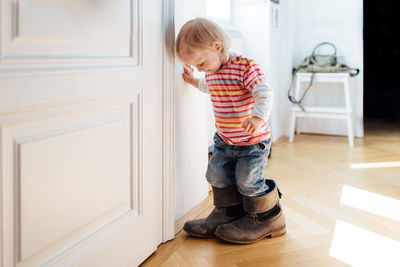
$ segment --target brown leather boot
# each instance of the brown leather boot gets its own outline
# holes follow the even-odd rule
[[[282,235],[286,233],[285,219],[279,202],[280,194],[274,181],[272,180],[265,180],[269,186],[270,190],[264,195],[256,197],[243,197],[244,210],[248,213],[246,215],[230,223],[219,225],[215,231],[215,235],[222,239],[233,243],[244,244],[248,244],[253,243],[267,237],[274,237]]]
[[[235,186],[231,186],[223,188],[212,187],[215,207],[214,209],[207,218],[189,221],[185,223],[183,229],[189,234],[196,237],[209,237],[213,236],[215,230],[218,225],[231,222],[237,219],[245,214],[243,209],[242,196],[237,190]]]

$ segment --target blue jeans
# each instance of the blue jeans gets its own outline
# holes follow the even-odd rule
[[[265,182],[263,175],[267,167],[268,156],[270,149],[271,139],[252,145],[242,146],[229,145],[216,133],[214,136],[214,148],[212,157],[209,161],[206,176],[208,182],[215,187],[221,188],[235,185],[240,193],[243,195],[251,197],[264,195],[268,188]]]

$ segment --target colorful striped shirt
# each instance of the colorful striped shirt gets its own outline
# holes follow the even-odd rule
[[[251,145],[266,140],[270,137],[271,133],[268,121],[272,103],[272,91],[267,87],[264,75],[255,61],[238,55],[232,54],[229,62],[224,65],[215,73],[206,73],[205,78],[208,93],[210,93],[215,117],[215,126],[218,133],[228,145]],[[261,117],[265,121],[257,132],[252,134],[244,132],[242,125],[244,120],[253,116]]]

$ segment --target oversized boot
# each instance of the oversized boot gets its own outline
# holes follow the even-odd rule
[[[232,186],[223,188],[212,187],[215,207],[208,217],[206,218],[189,221],[185,223],[183,229],[189,234],[196,237],[212,237],[217,226],[221,224],[232,222],[245,214],[243,207],[243,201],[242,196],[237,190],[235,186]]]
[[[244,209],[247,214],[240,218],[230,223],[219,225],[214,234],[223,240],[239,244],[248,244],[256,242],[266,237],[273,237],[280,236],[286,233],[285,219],[279,203],[280,194],[274,181],[272,180],[265,180],[270,188],[265,195],[254,197],[243,197],[243,201]]]

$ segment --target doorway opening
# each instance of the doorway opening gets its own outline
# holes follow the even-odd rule
[[[376,0],[364,0],[363,33],[364,39],[364,114],[366,128],[376,125],[382,125],[391,124],[391,127],[398,125],[400,130],[400,86],[399,77],[400,47],[398,19],[399,9],[399,5],[396,1],[386,0],[374,1]]]

